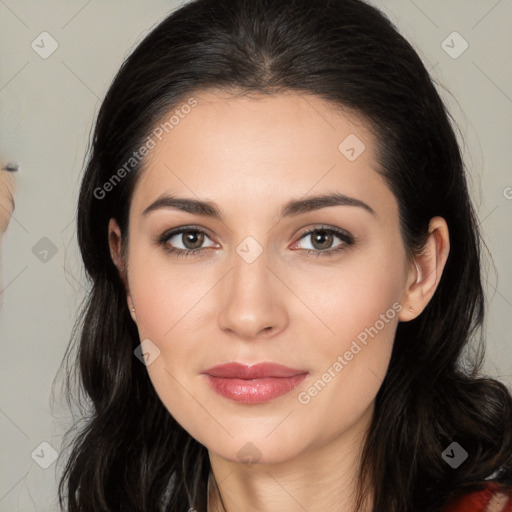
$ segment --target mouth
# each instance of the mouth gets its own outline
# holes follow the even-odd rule
[[[249,365],[238,363],[226,363],[208,369],[202,372],[213,390],[224,397],[239,403],[250,404],[262,404],[288,393],[299,385],[310,373],[306,370],[300,370],[273,363],[264,363]]]

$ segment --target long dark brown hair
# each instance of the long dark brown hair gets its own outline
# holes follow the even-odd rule
[[[206,484],[210,469],[207,449],[188,434],[167,411],[156,394],[144,365],[133,355],[140,341],[126,304],[125,289],[110,254],[106,230],[110,217],[116,218],[126,240],[131,195],[145,160],[134,162],[122,179],[107,188],[105,184],[132,156],[164,118],[198,92],[213,89],[241,94],[261,93],[273,96],[289,90],[318,96],[365,118],[378,141],[378,165],[399,205],[401,233],[409,256],[418,254],[426,239],[429,220],[436,215],[445,218],[450,231],[450,254],[436,292],[422,314],[412,321],[399,323],[389,369],[376,398],[374,418],[362,452],[359,479],[359,505],[369,489],[374,493],[374,512],[401,512],[438,510],[449,496],[478,488],[490,480],[512,486],[512,397],[502,382],[482,377],[484,301],[481,270],[481,242],[476,215],[469,195],[464,166],[453,123],[420,57],[383,13],[360,0],[194,0],[174,11],[151,31],[124,62],[109,89],[99,111],[81,187],[77,212],[77,236],[90,287],[65,356],[67,401],[81,404],[83,419],[66,437],[73,435],[69,457],[58,488],[61,507],[70,512],[141,512],[206,510]],[[468,451],[468,459],[455,470],[440,455],[454,441]]]

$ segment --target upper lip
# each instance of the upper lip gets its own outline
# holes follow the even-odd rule
[[[214,377],[233,378],[246,379],[246,380],[270,377],[274,377],[279,378],[296,376],[302,374],[308,373],[307,370],[302,370],[290,368],[279,364],[267,362],[249,365],[235,362],[218,365],[210,368],[201,372]]]

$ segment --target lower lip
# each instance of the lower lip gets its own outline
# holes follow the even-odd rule
[[[301,374],[291,377],[274,377],[262,378],[251,380],[232,378],[215,377],[206,375],[208,381],[213,390],[225,397],[240,403],[251,404],[262,404],[289,392],[298,386],[307,376],[307,374]]]

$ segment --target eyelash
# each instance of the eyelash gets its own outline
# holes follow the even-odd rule
[[[308,257],[332,256],[356,243],[356,238],[347,232],[338,228],[316,227],[302,234],[298,240],[317,232],[335,235],[344,243],[335,248],[321,251],[308,249],[301,249],[305,251]],[[206,232],[193,226],[186,226],[181,228],[163,233],[157,240],[157,243],[162,246],[165,251],[179,257],[185,257],[192,254],[197,255],[201,254],[209,248],[193,249],[177,249],[166,244],[168,240],[179,234],[192,232],[206,235],[210,238]]]

